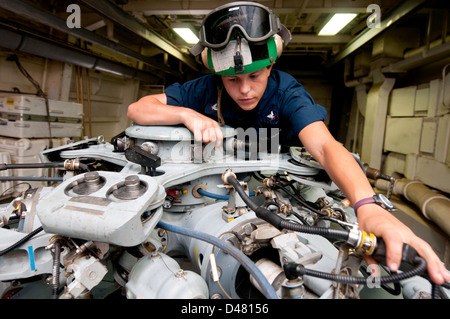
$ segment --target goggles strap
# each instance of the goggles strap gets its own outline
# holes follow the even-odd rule
[[[197,56],[201,54],[201,53],[205,48],[206,47],[199,42],[189,49],[189,51],[193,56]]]
[[[281,25],[281,29],[278,33],[283,40],[285,48],[287,46],[292,38],[292,36],[289,30],[282,24]]]

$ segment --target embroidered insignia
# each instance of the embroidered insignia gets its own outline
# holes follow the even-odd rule
[[[271,121],[275,119],[276,116],[275,115],[272,110],[268,116],[267,114],[267,119],[268,117]]]
[[[211,110],[218,112],[217,111],[217,103],[213,105],[211,105]]]

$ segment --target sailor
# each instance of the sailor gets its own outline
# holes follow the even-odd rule
[[[365,175],[351,154],[333,138],[324,123],[326,116],[326,109],[316,104],[304,87],[288,74],[274,69],[274,64],[291,38],[289,31],[281,24],[279,19],[269,8],[254,2],[233,2],[219,7],[208,14],[203,21],[200,32],[200,41],[190,50],[192,54],[201,56],[203,63],[212,73],[182,84],[176,83],[167,87],[165,93],[146,96],[128,107],[128,117],[139,125],[185,125],[194,135],[195,139],[204,143],[215,143],[216,149],[222,146],[223,134],[220,126],[226,124],[235,128],[267,128],[278,127],[280,131],[280,143],[284,145],[303,145],[322,166],[331,178],[355,206],[360,229],[384,239],[387,251],[387,265],[391,271],[397,271],[400,266],[403,243],[409,244],[426,260],[430,278],[439,285],[450,280],[450,275],[429,244],[414,234],[411,230],[392,215],[379,201]],[[375,261],[368,256],[367,262],[371,264]]]

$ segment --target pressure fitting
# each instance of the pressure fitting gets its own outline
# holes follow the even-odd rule
[[[274,186],[275,186],[275,181],[271,178],[264,178],[263,183],[265,186],[270,188]]]
[[[377,238],[371,233],[368,234],[364,231],[359,230],[355,228],[352,228],[349,233],[347,243],[351,245],[357,252],[361,252],[367,255],[372,255],[377,244]]]
[[[222,175],[222,181],[226,184],[230,184],[230,182],[228,180],[229,177],[231,176],[235,178],[236,179],[237,179],[236,175],[233,173],[231,169],[227,169]]]
[[[72,171],[79,170],[80,168],[80,163],[79,159],[66,159],[64,162],[64,169]]]

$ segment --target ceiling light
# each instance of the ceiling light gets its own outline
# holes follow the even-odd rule
[[[357,14],[353,13],[336,13],[329,21],[321,30],[318,35],[322,36],[326,35],[329,36],[334,35],[336,34],[346,26],[352,19],[356,17]]]
[[[189,44],[196,44],[199,40],[198,38],[190,28],[184,27],[177,27],[172,29]]]

